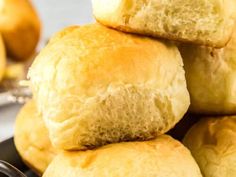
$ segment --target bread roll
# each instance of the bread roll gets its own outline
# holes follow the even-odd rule
[[[182,144],[168,136],[162,135],[155,140],[144,142],[134,142],[114,144],[97,149],[93,151],[77,152],[66,152],[57,156],[49,166],[43,177],[202,177],[199,168],[188,150]]]
[[[40,34],[40,21],[36,13],[29,0],[0,0],[0,32],[2,33],[5,44],[8,54],[14,59],[20,60],[24,60],[28,58],[33,53],[36,46],[39,40]]]
[[[216,47],[224,47],[229,40],[232,32],[236,17],[236,0],[224,0],[226,1],[218,0],[167,0],[163,1],[159,0],[150,0],[146,1],[142,0],[92,0],[94,16],[100,23],[124,31],[165,38],[173,40],[183,41]]]
[[[184,62],[184,66],[186,73],[186,77],[188,89],[190,93],[191,100],[190,111],[195,113],[208,114],[236,114],[236,29],[231,40],[225,48],[219,49],[215,49],[206,47],[202,47],[194,45],[182,45],[180,49]]]
[[[134,140],[145,140],[156,137],[157,135],[165,133],[179,121],[187,110],[189,105],[189,95],[187,90],[183,67],[182,59],[176,46],[169,42],[158,41],[145,37],[130,35],[113,30],[97,24],[91,24],[80,27],[71,27],[64,30],[54,37],[36,59],[31,67],[28,75],[30,79],[34,97],[37,101],[37,105],[42,113],[50,133],[50,137],[54,146],[64,149],[89,149],[109,143]]]
[[[42,174],[45,170],[55,155],[57,151],[55,148],[53,148],[49,139],[48,131],[47,130],[41,116],[37,111],[34,101],[29,101],[21,110],[17,117],[15,125],[15,130],[14,141],[17,149],[20,155],[27,165],[35,170],[38,174]]]
[[[190,129],[183,141],[185,145],[189,148],[197,162],[199,166],[204,177],[236,177],[236,116],[231,116],[229,117],[217,117],[219,118],[214,117],[204,118]]]
[[[6,59],[5,48],[3,42],[2,36],[0,34],[0,82],[3,78],[6,67]]]

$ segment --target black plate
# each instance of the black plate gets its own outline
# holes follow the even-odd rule
[[[13,138],[11,138],[5,141],[0,143],[0,160],[3,160],[9,163],[14,166],[21,171],[28,177],[39,177],[29,169],[22,161],[19,155],[16,150],[13,140]],[[0,173],[0,177],[6,177],[5,175],[1,174]]]

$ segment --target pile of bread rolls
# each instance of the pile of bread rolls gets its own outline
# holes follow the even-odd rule
[[[28,59],[34,52],[40,37],[41,26],[39,18],[32,5],[29,0],[1,0],[0,3],[0,82],[4,77],[8,77],[7,70],[8,72],[7,63],[7,58],[11,58],[12,60],[19,61],[24,61]]]
[[[15,144],[24,161],[39,174],[45,177],[236,177],[236,169],[236,103],[236,33],[234,29],[236,17],[236,2],[231,0],[222,1],[200,0],[159,1],[151,0],[144,1],[138,0],[92,0],[93,12],[95,17],[99,23],[69,27],[55,34],[36,58],[28,73],[29,85],[33,93],[33,100],[24,105],[17,118],[15,132]],[[182,143],[165,134],[179,122],[188,110],[192,113],[202,115],[202,119],[194,125],[185,136]],[[190,120],[194,118],[190,113],[186,120]]]

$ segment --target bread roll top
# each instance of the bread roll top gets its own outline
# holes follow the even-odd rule
[[[236,162],[236,116],[226,116],[224,117],[203,117],[200,122],[199,122],[192,127],[186,135],[183,141],[185,145],[189,148],[193,156],[196,160],[202,172],[205,177],[232,177],[236,175],[236,168],[235,170]]]
[[[35,100],[37,100],[38,107],[44,118],[50,133],[50,137],[54,145],[63,149],[88,149],[109,143],[134,140],[146,140],[152,138],[169,130],[175,123],[179,121],[187,110],[189,103],[189,98],[184,73],[182,59],[176,46],[172,42],[158,41],[150,38],[127,34],[107,28],[98,24],[92,24],[79,27],[69,27],[55,35],[37,57],[29,71],[29,76]]]
[[[147,177],[151,176],[166,177],[202,177],[199,168],[188,150],[182,144],[168,136],[163,135],[154,140],[143,142],[133,142],[114,144],[105,146],[92,151],[69,152],[65,152],[57,156],[50,165],[42,177],[115,177]]]

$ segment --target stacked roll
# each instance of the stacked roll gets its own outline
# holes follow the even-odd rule
[[[178,123],[187,111],[191,100],[190,111],[200,114],[208,113],[227,114],[234,113],[234,97],[228,98],[229,93],[233,94],[234,86],[234,80],[231,76],[228,82],[223,82],[223,74],[227,75],[233,73],[234,63],[235,43],[232,34],[236,17],[236,5],[234,1],[228,0],[223,3],[216,1],[196,1],[188,0],[159,2],[155,1],[101,0],[92,0],[94,15],[99,23],[69,27],[55,34],[36,58],[28,73],[34,101],[27,104],[35,104],[33,111],[36,116],[23,120],[30,114],[19,115],[16,125],[15,143],[24,161],[46,177],[96,177],[116,177],[129,176],[142,177],[146,176],[165,177],[202,177],[216,177],[212,174],[220,174],[224,177],[236,175],[234,168],[235,160],[234,146],[235,120],[228,123],[220,123],[216,127],[228,125],[224,130],[219,129],[206,131],[208,123],[206,117],[200,125],[202,130],[196,137],[197,128],[192,128],[185,138],[184,143],[192,152],[176,140],[164,134]],[[228,155],[222,162],[214,165],[214,160],[205,160],[204,156],[211,151],[200,150],[203,142],[208,145],[218,146],[218,139],[222,139],[225,135],[230,141],[219,141],[221,148],[210,147],[215,150],[225,148],[223,152]],[[37,131],[21,131],[22,121],[29,125],[31,118],[35,120],[35,130],[44,128],[46,133],[39,137]],[[53,152],[49,159],[39,159],[36,164],[30,157],[30,152],[47,154],[49,150]],[[22,136],[34,137],[34,132],[36,141],[45,143],[35,147],[33,138],[22,138]],[[211,133],[221,131],[220,136],[215,137]],[[228,44],[224,49],[214,49],[211,47],[223,47],[230,40]],[[177,48],[176,43],[168,40],[177,40],[181,53]],[[214,118],[214,124],[220,122],[220,118]],[[215,154],[214,158],[221,156],[220,151]],[[36,122],[39,117],[43,125]],[[216,169],[222,173],[211,173]],[[212,90],[219,89],[212,94]],[[46,167],[52,159],[50,166]],[[183,60],[185,64],[183,69]]]

